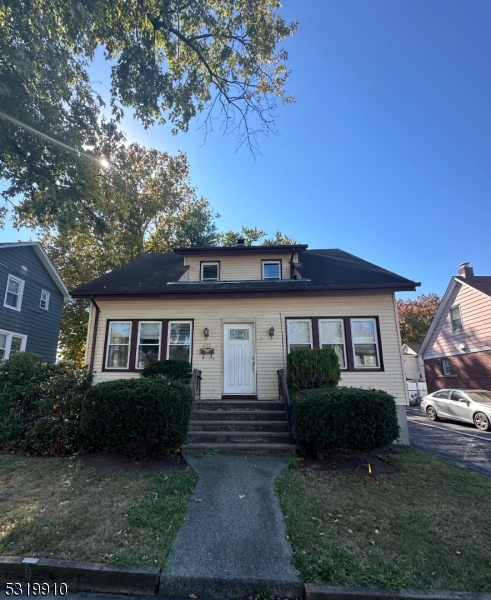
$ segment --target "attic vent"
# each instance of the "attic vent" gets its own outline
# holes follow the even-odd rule
[[[237,246],[245,246],[245,239],[243,238],[238,238],[237,241]]]

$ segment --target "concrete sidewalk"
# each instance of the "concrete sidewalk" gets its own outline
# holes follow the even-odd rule
[[[289,598],[302,597],[303,587],[291,562],[291,548],[287,540],[284,520],[274,488],[274,482],[279,473],[287,466],[287,459],[278,457],[215,456],[186,456],[187,461],[199,477],[197,485],[183,524],[178,533],[161,578],[160,594],[169,597],[188,597],[192,594],[204,600],[227,600],[248,595],[266,586],[276,597]]]

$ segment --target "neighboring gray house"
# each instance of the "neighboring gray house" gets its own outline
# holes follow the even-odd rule
[[[0,360],[8,358],[11,353],[17,351],[27,351],[39,354],[45,361],[55,362],[63,304],[71,302],[68,290],[39,242],[20,242],[16,243],[0,243]]]

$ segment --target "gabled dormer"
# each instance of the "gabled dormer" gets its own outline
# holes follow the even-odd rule
[[[179,281],[212,283],[217,282],[260,281],[270,282],[274,281],[299,279],[300,275],[294,266],[299,263],[299,254],[305,251],[308,246],[300,244],[292,245],[248,246],[243,239],[239,239],[236,246],[188,248],[178,248],[173,251],[177,254],[183,256],[184,265],[187,269]]]

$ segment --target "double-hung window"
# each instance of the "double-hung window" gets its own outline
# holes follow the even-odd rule
[[[192,325],[191,321],[169,321],[168,326],[168,341],[167,358],[170,360],[183,360],[191,362],[191,351]]]
[[[266,280],[267,279],[281,279],[281,265],[280,261],[262,261],[262,278]]]
[[[354,358],[354,364],[355,368],[379,368],[380,364],[378,346],[376,321],[372,318],[364,319],[351,319],[351,330]]]
[[[26,346],[27,336],[21,334],[17,334],[9,331],[4,330],[0,330],[0,360],[8,359],[10,355],[15,352],[24,351]]]
[[[312,325],[310,319],[290,319],[287,321],[288,327],[288,351],[305,348],[309,349],[313,347],[312,340]]]
[[[111,369],[128,369],[129,363],[129,355],[132,325],[131,321],[123,321],[119,322],[113,321],[109,323],[109,328],[107,344],[106,363],[106,368]]]
[[[220,277],[219,268],[219,262],[206,262],[201,264],[201,281],[219,281]]]
[[[342,319],[319,319],[319,339],[321,348],[333,348],[339,360],[340,369],[345,369],[347,365],[346,360],[346,351],[344,329],[344,324]]]
[[[4,306],[13,310],[19,311],[20,313],[21,308],[23,292],[24,288],[24,280],[18,278],[10,274],[9,274],[8,278],[6,291],[4,301]]]
[[[463,329],[460,308],[459,306],[454,306],[456,307],[451,308],[449,312],[450,316],[452,331],[454,332],[459,331]]]
[[[452,372],[450,363],[449,359],[443,358],[442,361],[442,368],[443,374],[444,376],[448,376],[452,375]]]
[[[50,293],[44,290],[42,290],[40,300],[40,308],[45,309],[43,310],[48,310],[49,305]]]
[[[143,322],[139,322],[138,343],[136,364],[136,368],[141,369],[143,368],[152,362],[159,360],[160,353],[161,333],[161,321],[149,322]]]

